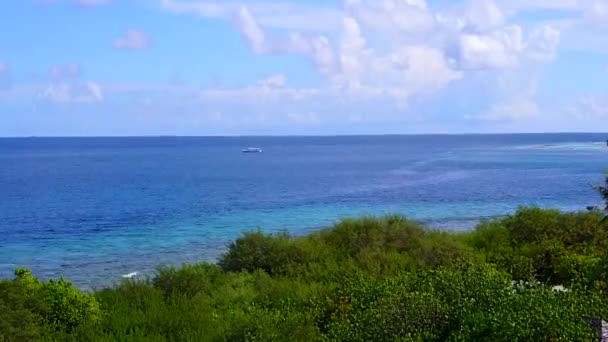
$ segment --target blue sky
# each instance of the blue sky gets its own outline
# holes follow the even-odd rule
[[[9,0],[0,13],[0,136],[214,135],[369,134],[420,133],[602,131],[608,130],[608,0],[449,0],[222,0]]]

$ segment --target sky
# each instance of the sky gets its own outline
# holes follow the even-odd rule
[[[402,134],[443,133],[586,132],[608,131],[608,0],[205,0],[6,0],[0,12],[0,136],[267,135]]]

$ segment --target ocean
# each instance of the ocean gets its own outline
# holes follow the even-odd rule
[[[157,266],[217,260],[228,244],[244,232],[259,229],[266,232],[286,230],[296,235],[330,225],[341,218],[399,213],[439,229],[468,230],[481,220],[508,215],[524,204],[573,211],[601,203],[591,184],[600,183],[608,163],[607,134],[522,134],[518,135],[447,135],[306,137],[160,137],[112,138],[0,138],[0,278],[12,277],[15,267],[27,267],[42,278],[65,277],[81,288],[88,289],[115,284],[125,274],[151,275]],[[262,147],[263,153],[247,154],[240,151],[248,147]]]

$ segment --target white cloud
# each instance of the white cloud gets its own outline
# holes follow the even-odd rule
[[[533,1],[527,0],[501,0],[498,5],[505,11],[512,15],[518,12],[546,10],[579,10],[581,5],[581,0],[537,0]]]
[[[283,70],[272,70],[276,74],[241,88],[188,89],[196,95],[196,104],[219,113],[218,119],[226,119],[231,112],[225,108],[243,105],[259,108],[259,116],[281,111],[284,119],[301,123],[327,120],[320,113],[345,111],[350,116],[364,123],[367,110],[372,117],[375,103],[387,103],[385,112],[395,109],[403,116],[406,110],[445,88],[452,89],[449,85],[463,79],[486,78],[484,85],[492,84],[498,73],[532,69],[555,58],[565,26],[550,25],[527,17],[524,21],[514,14],[546,8],[582,11],[587,22],[601,22],[604,0],[564,0],[514,1],[500,0],[470,0],[459,2],[432,2],[430,7],[425,0],[344,0],[342,9],[332,9],[323,4],[295,4],[286,0],[156,0],[163,10],[178,15],[188,15],[223,20],[233,25],[255,54],[283,55],[287,54],[299,56],[315,66],[321,79],[319,84],[309,88],[291,87]],[[55,102],[96,103],[120,91],[111,87],[84,80],[79,66],[55,71],[45,96]],[[483,102],[487,109],[474,112],[483,114],[470,117],[477,120],[494,121],[523,120],[540,116],[542,111],[533,92],[512,91]],[[146,33],[132,30],[113,42],[116,48],[145,48],[150,44]],[[152,94],[173,93],[160,85]],[[142,90],[138,95],[147,99],[152,98]]]
[[[451,81],[462,78],[462,72],[458,71],[452,69],[442,52],[437,49],[424,46],[415,46],[406,49],[405,54],[407,58],[408,67],[405,72],[405,77],[406,83],[415,89],[420,88],[426,90],[438,90],[442,88]]]
[[[466,24],[466,29],[475,31],[476,32],[485,32],[497,29],[505,25],[506,20],[502,12],[493,0],[471,0],[464,17],[464,20]]]
[[[555,57],[560,40],[560,32],[554,28],[549,26],[543,26],[531,32],[527,45],[527,55],[533,60],[543,62],[551,61]]]
[[[247,9],[257,20],[261,26],[272,28],[293,30],[316,31],[331,30],[338,27],[341,15],[340,11],[330,7],[314,6],[310,6],[285,2],[271,1],[252,1],[244,2],[237,0],[192,0],[188,1],[180,0],[160,0],[161,7],[165,10],[177,14],[192,14],[209,18],[221,18],[230,19],[237,15],[238,11],[246,4]]]
[[[460,59],[461,67],[468,69],[500,69],[517,67],[528,62],[547,62],[553,59],[557,52],[560,39],[560,31],[550,26],[543,26],[532,31],[526,40],[523,36],[523,29],[518,25],[510,25],[486,34],[462,34],[460,40]]]
[[[386,0],[382,1],[372,0],[345,0],[345,10],[350,16],[358,18],[363,26],[372,30],[392,33],[397,32],[401,34],[406,33],[418,33],[431,31],[435,25],[435,19],[428,9],[425,0]]]
[[[333,84],[337,83],[351,87],[366,86],[360,82],[371,77],[365,74],[373,70],[368,65],[386,62],[388,56],[393,56],[405,46],[414,47],[423,46],[437,51],[444,56],[452,55],[459,60],[458,65],[449,64],[449,68],[478,69],[492,69],[513,68],[529,61],[540,62],[550,60],[555,54],[559,40],[559,31],[549,26],[536,29],[525,38],[525,32],[520,25],[509,23],[500,6],[492,0],[470,0],[464,8],[433,13],[424,0],[344,0],[344,12],[331,17],[337,22],[327,27],[328,34],[309,35],[296,31],[287,32],[282,39],[279,33],[268,36],[266,18],[271,9],[284,16],[295,15],[299,7],[283,2],[252,1],[245,6],[235,7],[236,2],[160,0],[165,9],[175,13],[192,13],[206,17],[234,18],[237,27],[254,52],[264,54],[298,54],[309,58],[328,79]],[[319,7],[314,10],[321,14],[326,9]]]
[[[305,56],[311,60],[318,68],[321,73],[328,74],[335,65],[334,54],[329,39],[323,35],[313,36],[305,35],[299,32],[290,32],[285,38],[269,40],[266,34],[248,9],[247,7],[240,7],[235,16],[236,24],[238,29],[253,51],[260,54],[297,54]]]
[[[330,84],[335,88],[362,95],[378,97],[383,96],[396,98],[403,101],[413,94],[421,92],[438,90],[451,81],[462,77],[461,71],[453,70],[445,55],[441,50],[423,45],[406,46],[387,54],[378,52],[368,46],[358,21],[351,17],[345,17],[338,43],[334,47],[326,36],[309,38],[297,33],[291,33],[285,41],[269,42],[253,18],[247,15],[242,15],[244,32],[254,50],[260,53],[292,53],[301,54],[311,59],[318,68],[321,74],[327,76]]]
[[[57,104],[86,103],[84,104],[98,103],[104,100],[103,92],[101,86],[95,82],[82,80],[82,70],[78,64],[70,64],[66,65],[61,65],[50,68],[49,73],[50,82],[42,92],[41,97]]]
[[[113,43],[114,48],[119,49],[125,49],[134,50],[145,49],[149,47],[150,41],[148,34],[142,31],[131,29],[126,32],[124,36],[117,38]]]
[[[554,56],[558,47],[560,32],[548,25],[537,28],[526,34],[522,26],[510,23],[498,4],[490,0],[471,0],[464,6],[441,12],[431,10],[424,0],[345,0],[339,28],[329,24],[326,33],[316,34],[306,33],[304,27],[299,31],[280,30],[270,32],[266,17],[270,8],[285,16],[293,15],[297,8],[290,4],[278,2],[253,1],[244,6],[236,6],[236,2],[160,0],[163,8],[174,13],[190,13],[206,17],[232,18],[237,28],[253,51],[259,54],[291,54],[300,55],[310,60],[325,78],[330,90],[376,98],[394,99],[403,105],[411,96],[439,91],[449,83],[463,78],[468,71],[482,69],[493,70],[514,69],[530,63],[542,63],[550,61]]]
[[[525,39],[522,25],[508,23],[506,18],[497,4],[491,0],[472,0],[464,16],[466,24],[460,38],[459,45],[461,66],[466,69],[496,69],[513,68],[530,61],[543,62],[551,60],[557,51],[561,33],[556,29],[547,25],[534,29]]]
[[[460,62],[462,67],[466,69],[476,69],[509,68],[517,66],[524,46],[521,27],[514,25],[498,30],[485,35],[469,34],[463,34],[460,39]]]
[[[265,35],[261,28],[257,23],[247,8],[243,6],[238,10],[237,15],[237,22],[239,30],[247,41],[254,52],[259,53],[265,52],[269,49],[266,45],[266,40]]]
[[[42,92],[42,97],[59,104],[82,103],[88,104],[102,102],[103,100],[103,94],[100,85],[94,82],[71,83],[65,82],[58,83],[52,83]]]
[[[348,87],[361,87],[360,78],[364,67],[363,63],[365,51],[364,51],[366,43],[364,38],[363,38],[357,21],[352,18],[348,17],[343,19],[343,29],[339,51],[339,57],[340,71]]]

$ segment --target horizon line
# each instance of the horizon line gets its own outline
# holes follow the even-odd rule
[[[608,134],[608,130],[607,132],[562,131],[564,132],[495,132],[477,133],[473,132],[455,133],[387,133],[343,134],[263,134],[206,135],[172,135],[168,134],[150,135],[91,135],[87,136],[81,135],[45,135],[11,136],[0,136],[0,139],[35,139],[40,138],[44,139],[61,138],[256,138],[275,137],[279,138],[302,137],[366,137],[409,136],[454,136],[477,135],[482,135],[489,136],[494,135],[498,136],[503,135],[554,135],[577,134]]]

